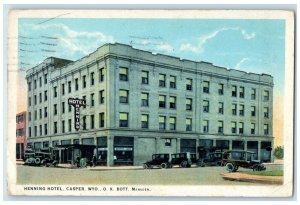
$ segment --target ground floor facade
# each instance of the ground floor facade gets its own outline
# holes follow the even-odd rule
[[[121,165],[141,165],[152,158],[152,154],[163,153],[171,153],[185,152],[196,153],[199,158],[199,150],[204,148],[207,150],[219,150],[223,151],[228,150],[247,150],[255,153],[255,159],[265,162],[273,162],[273,155],[269,148],[273,146],[273,137],[247,136],[204,135],[195,133],[181,133],[161,132],[122,130],[106,130],[97,132],[84,132],[76,134],[60,135],[48,137],[29,139],[28,144],[36,150],[43,148],[53,147],[53,152],[60,161],[60,163],[74,163],[74,156],[80,155],[89,159],[95,154],[97,158],[97,164],[106,166]],[[68,145],[71,144],[95,145],[95,148],[82,150],[54,149],[59,145]]]

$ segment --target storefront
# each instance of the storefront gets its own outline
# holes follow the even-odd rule
[[[133,165],[133,160],[134,160],[133,156],[134,146],[134,138],[132,137],[114,137],[114,164],[117,165]]]
[[[196,139],[181,139],[180,146],[180,152],[185,152],[196,153]]]
[[[271,162],[271,154],[272,150],[271,145],[272,145],[271,142],[263,141],[261,143],[261,162]]]

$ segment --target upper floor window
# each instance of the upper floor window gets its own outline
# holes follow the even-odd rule
[[[218,105],[218,112],[219,114],[223,114],[224,112],[224,103],[223,102],[219,102]]]
[[[91,106],[94,106],[94,94],[93,92],[90,96],[90,102]]]
[[[169,121],[170,130],[176,130],[176,117],[171,117],[170,116]]]
[[[186,98],[186,110],[192,110],[192,99],[190,98]]]
[[[91,85],[94,85],[94,73],[93,71],[90,75],[90,81]]]
[[[46,73],[44,76],[44,84],[47,84],[47,82],[48,78],[47,80],[48,75]]]
[[[104,121],[105,123],[104,119],[105,121],[104,116],[104,112],[100,113],[99,114],[99,125],[100,129],[102,127],[104,127]]]
[[[42,103],[42,93],[39,93],[39,103]]]
[[[166,106],[166,96],[164,95],[159,95],[159,108],[165,108]]]
[[[166,79],[166,75],[164,74],[159,74],[159,87],[164,87],[167,85],[165,83]]]
[[[120,122],[119,126],[122,127],[128,127],[128,113],[125,113],[121,112],[119,116],[119,121],[120,119],[119,123]]]
[[[39,85],[41,88],[42,84],[42,77],[39,77]]]
[[[186,81],[186,90],[187,90],[191,91],[192,89],[192,79],[187,78]]]
[[[264,124],[264,135],[268,135],[269,133],[269,125],[268,124]]]
[[[231,131],[234,135],[236,133],[237,123],[235,122],[231,122]]]
[[[170,88],[176,88],[176,77],[174,76],[170,76]]]
[[[159,116],[159,129],[161,130],[165,130],[166,128],[166,117],[164,116]]]
[[[205,93],[209,93],[209,82],[208,81],[204,81],[203,84],[203,92]]]
[[[251,90],[251,100],[255,100],[256,98],[256,90],[257,89],[253,88]]]
[[[263,110],[264,114],[264,118],[269,118],[269,108],[268,107],[264,107],[264,112]]]
[[[83,130],[86,130],[87,128],[86,116],[83,116],[82,120],[83,118]]]
[[[148,107],[149,98],[149,94],[147,93],[141,93],[141,106]]]
[[[237,104],[232,104],[232,115],[236,115],[237,109]]]
[[[192,131],[192,119],[190,118],[186,118],[186,131]]]
[[[244,105],[239,105],[239,114],[240,116],[244,116]]]
[[[100,90],[102,91],[99,91],[99,103],[102,104],[104,103],[105,99],[105,94],[104,90]]]
[[[203,120],[202,125],[204,134],[205,132],[206,134],[209,130],[209,121],[207,120]]]
[[[218,91],[219,95],[223,95],[224,93],[224,85],[222,84],[218,84]]]
[[[269,91],[265,90],[263,93],[263,97],[264,101],[268,101],[269,99]]]
[[[233,85],[232,88],[232,97],[236,97],[237,95],[237,86]]]
[[[251,106],[251,115],[252,117],[256,116],[256,107],[255,106]]]
[[[95,127],[94,123],[95,119],[94,121],[94,115],[91,115],[90,118],[91,129],[94,129]]]
[[[205,100],[203,102],[203,112],[204,112],[208,113],[209,111],[209,101]]]
[[[142,114],[141,119],[141,128],[148,128],[149,126],[149,115],[145,114]]]
[[[28,82],[28,91],[31,91],[31,82]]]
[[[255,134],[255,123],[251,123],[251,133],[252,135]]]
[[[71,93],[72,89],[71,85],[71,81],[69,81],[68,84],[68,93]]]
[[[55,134],[59,132],[58,131],[57,122],[54,122],[54,132]]]
[[[47,91],[48,90],[44,91],[44,101],[47,101]]]
[[[165,139],[165,146],[166,146],[170,147],[171,145],[171,139],[169,138],[167,139]]]
[[[57,104],[54,104],[54,115],[57,115]]]
[[[224,127],[223,123],[224,125],[223,121],[218,121],[218,133],[223,133],[223,125]]]
[[[170,105],[170,109],[176,109],[176,97],[172,96],[171,95],[169,101]]]
[[[120,90],[119,93],[120,97],[119,95],[120,99],[120,103],[128,103],[128,90]]]
[[[57,88],[56,85],[53,89],[54,97],[57,97]]]
[[[37,87],[37,80],[34,80],[34,89],[38,88]]]
[[[75,81],[75,90],[77,91],[79,87],[78,82],[78,78],[76,78]]]
[[[83,83],[82,81],[83,85],[82,83],[84,89],[85,87],[86,89],[86,75],[83,75]]]
[[[66,94],[65,93],[65,84],[62,84],[62,88],[61,92],[62,90],[62,95]]]
[[[104,81],[104,74],[105,76],[104,72],[105,72],[104,68],[101,68],[99,72],[99,81],[102,82]]]
[[[244,124],[245,123],[241,122],[239,124],[239,134],[243,134],[244,132]]]
[[[240,87],[240,94],[239,92],[240,98],[244,98],[244,92],[245,88],[244,87]]]
[[[149,82],[149,78],[148,80],[149,76],[148,78],[149,72],[147,71],[142,71],[142,84],[148,84]]]
[[[119,72],[119,77],[121,81],[128,81],[128,68],[122,67],[120,67]]]

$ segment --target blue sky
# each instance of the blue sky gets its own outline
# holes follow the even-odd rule
[[[237,69],[249,72],[270,74],[274,76],[275,90],[283,93],[284,74],[285,36],[285,24],[284,20],[241,20],[183,19],[70,19],[58,18],[44,22],[48,19],[34,19],[20,19],[19,24],[19,50],[18,54],[20,68],[27,69],[39,63],[48,56],[52,56],[74,60],[76,60],[92,52],[105,43],[110,42],[118,42],[132,45],[133,47],[154,52],[175,56],[186,59],[211,62],[216,65],[228,68]]]

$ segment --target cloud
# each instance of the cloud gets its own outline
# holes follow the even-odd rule
[[[190,51],[196,53],[201,53],[204,51],[204,47],[207,42],[213,39],[219,35],[221,33],[228,31],[239,31],[243,38],[243,39],[248,40],[252,39],[256,37],[256,33],[254,32],[249,33],[245,31],[245,30],[238,27],[225,27],[220,29],[219,29],[207,34],[201,36],[197,39],[197,43],[194,45],[190,43],[185,43],[181,44],[180,48],[178,48],[182,51]]]
[[[161,43],[161,44],[156,46],[157,50],[163,51],[166,52],[173,52],[174,50],[174,49],[170,44],[166,43]]]
[[[240,69],[242,64],[248,61],[250,61],[250,59],[245,57],[246,58],[241,59],[236,65],[234,68],[235,69]]]

